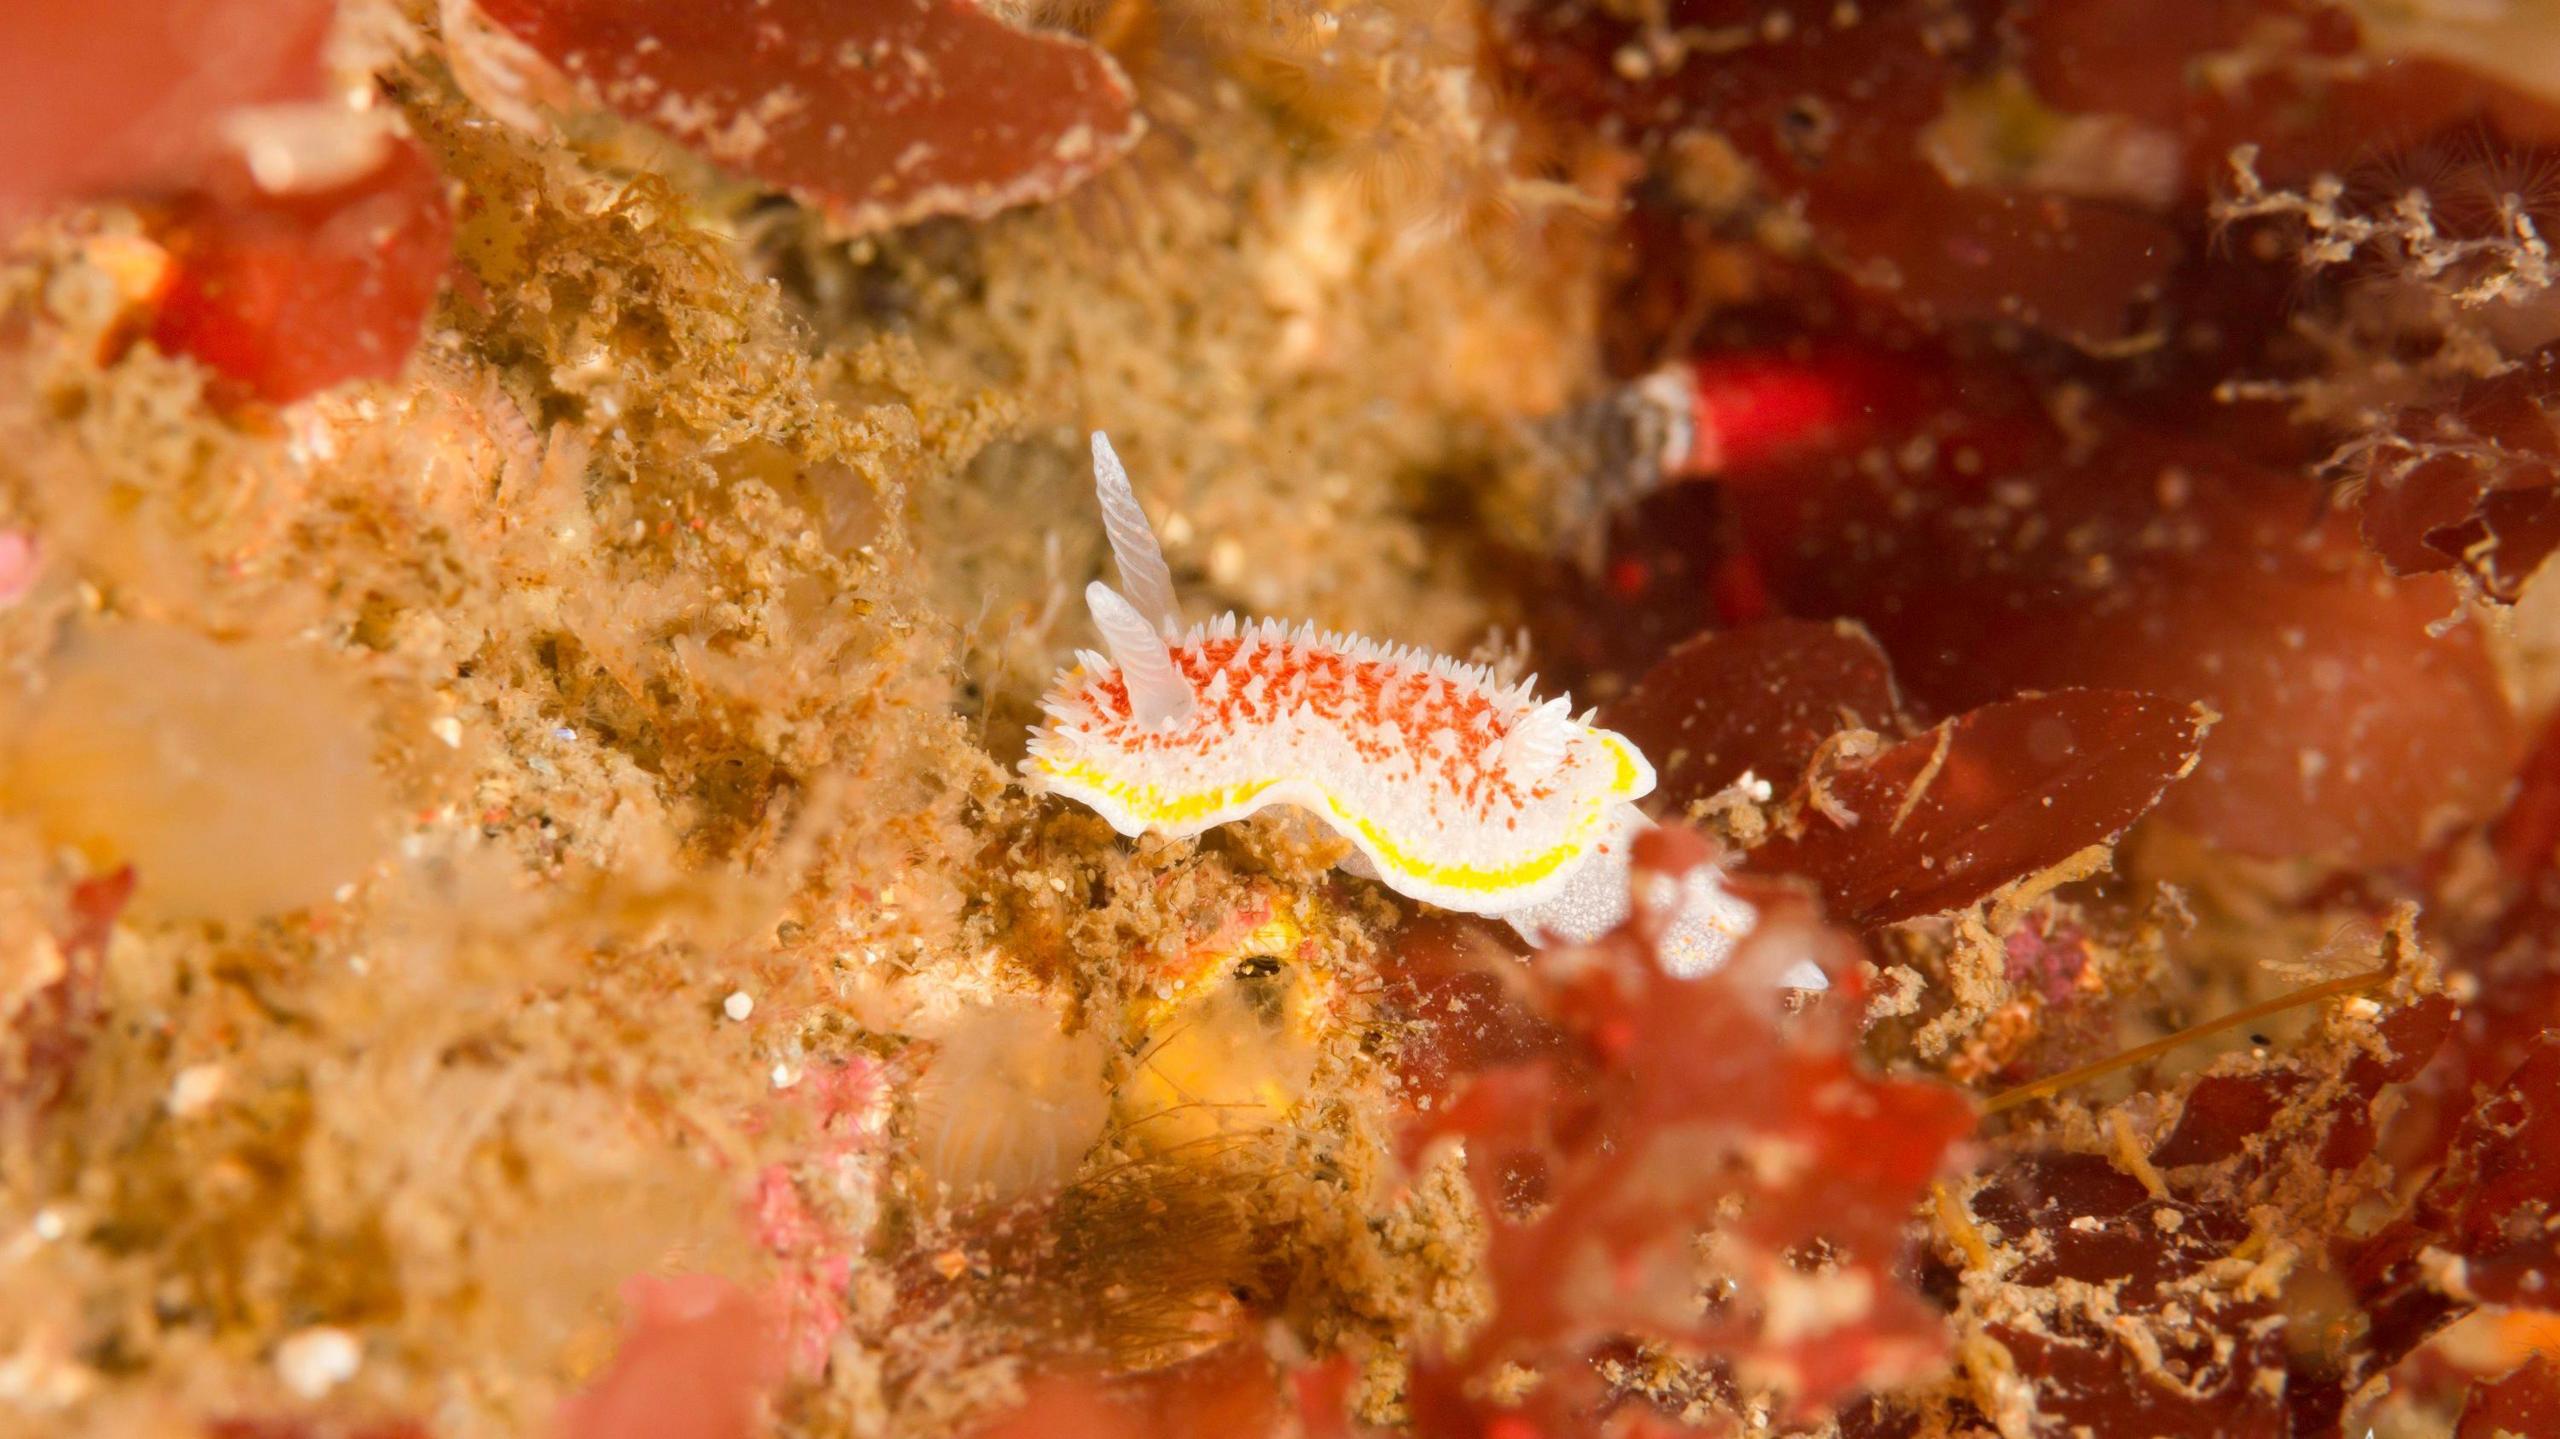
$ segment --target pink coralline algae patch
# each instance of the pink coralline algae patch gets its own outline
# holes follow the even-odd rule
[[[2034,986],[2049,1004],[2059,1005],[2071,1000],[2090,959],[2089,935],[2078,925],[2066,922],[2049,926],[2042,917],[2032,917],[2009,934],[2003,942],[2004,976],[2013,984]]]
[[[787,1348],[794,1373],[814,1374],[823,1369],[828,1347],[844,1324],[843,1295],[852,1273],[852,1254],[824,1227],[801,1198],[788,1165],[774,1164],[759,1172],[750,1211],[754,1233],[781,1264],[775,1294],[783,1313]]]
[[[34,536],[25,530],[0,530],[0,607],[16,604],[32,590],[42,570],[41,555]]]
[[[803,1191],[803,1186],[855,1190],[854,1200],[863,1199],[873,1170],[862,1162],[875,1153],[886,1117],[886,1091],[880,1063],[865,1056],[842,1064],[814,1066],[795,1090],[817,1121],[818,1134],[801,1161],[771,1163],[757,1173],[747,1205],[750,1230],[774,1259],[777,1272],[769,1303],[779,1316],[784,1348],[794,1374],[813,1375],[823,1371],[830,1345],[846,1323],[845,1296],[862,1236],[829,1223]]]
[[[633,4],[618,0],[482,0],[482,14],[575,80],[591,101],[666,132],[722,165],[785,189],[851,231],[885,228],[934,215],[988,216],[1008,206],[1054,198],[1106,166],[1131,145],[1143,128],[1124,77],[1105,53],[1075,38],[1030,32],[991,18],[965,0],[782,0]]]

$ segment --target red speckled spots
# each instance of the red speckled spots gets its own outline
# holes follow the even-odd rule
[[[1431,672],[1426,661],[1403,663],[1347,653],[1299,636],[1211,637],[1174,645],[1173,660],[1199,699],[1193,719],[1171,730],[1144,730],[1132,723],[1126,686],[1116,673],[1097,678],[1086,689],[1096,733],[1109,744],[1138,754],[1208,753],[1215,747],[1290,715],[1331,728],[1345,737],[1361,760],[1398,777],[1422,779],[1455,800],[1474,818],[1496,823],[1534,789],[1513,783],[1499,765],[1499,745],[1528,709],[1518,704],[1498,704],[1475,678],[1455,679]]]

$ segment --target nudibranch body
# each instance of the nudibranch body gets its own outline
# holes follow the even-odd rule
[[[1193,835],[1280,804],[1311,812],[1357,848],[1360,869],[1407,897],[1456,911],[1503,917],[1525,932],[1591,938],[1625,915],[1628,841],[1648,823],[1634,804],[1654,786],[1653,768],[1628,739],[1571,715],[1567,699],[1537,700],[1533,682],[1505,686],[1483,667],[1356,637],[1228,617],[1184,629],[1154,536],[1105,437],[1093,436],[1098,498],[1127,595],[1095,581],[1086,596],[1110,655],[1085,653],[1048,695],[1023,768],[1028,786],[1087,804],[1123,834]],[[1749,908],[1711,885],[1682,908],[1676,962],[1701,969],[1717,962],[1752,918]]]
[[[1046,704],[1050,725],[1033,746],[1029,769],[1043,788],[1091,806],[1122,833],[1196,834],[1277,804],[1312,811],[1356,846],[1381,880],[1412,898],[1466,913],[1503,913],[1552,894],[1612,825],[1612,810],[1651,790],[1653,769],[1625,738],[1572,721],[1557,701],[1540,705],[1525,687],[1503,687],[1478,668],[1357,638],[1229,617],[1167,640],[1169,665],[1196,699],[1185,716],[1151,725],[1139,717],[1121,667],[1087,655]]]

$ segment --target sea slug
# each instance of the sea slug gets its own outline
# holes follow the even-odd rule
[[[1096,580],[1085,595],[1108,654],[1082,653],[1047,695],[1022,768],[1028,787],[1086,804],[1122,834],[1194,835],[1278,804],[1307,810],[1357,848],[1350,867],[1410,898],[1447,909],[1505,919],[1525,935],[1592,939],[1626,916],[1629,840],[1649,823],[1635,804],[1654,786],[1654,768],[1628,739],[1572,715],[1568,699],[1538,700],[1532,681],[1506,686],[1480,665],[1351,636],[1229,616],[1184,628],[1158,542],[1105,436],[1092,440],[1098,500],[1126,594]],[[1665,943],[1666,957],[1685,972],[1713,967],[1754,919],[1751,909],[1710,880],[1688,885]]]

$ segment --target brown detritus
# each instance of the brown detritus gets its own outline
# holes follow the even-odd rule
[[[29,1116],[39,1116],[63,1099],[103,1017],[105,950],[135,886],[135,874],[128,868],[72,882],[62,901],[62,915],[50,924],[40,915],[13,914],[12,948],[23,957],[23,968],[13,968],[0,995],[0,1121],[16,1132]],[[23,1143],[23,1133],[12,1133],[9,1144]]]
[[[2091,845],[2038,872],[2014,880],[1991,896],[1984,917],[1991,930],[2008,936],[2009,957],[2013,971],[2022,961],[2017,940],[2019,921],[2062,886],[2075,884],[2106,872],[2113,861],[2113,845],[2102,842]],[[2039,975],[2049,983],[2057,977],[2047,971]],[[2027,959],[2031,972],[2044,969]],[[2030,977],[2012,973],[2012,979]],[[2058,976],[2068,983],[2069,975]]]
[[[1267,1256],[1257,1250],[1251,1189],[1222,1181],[1217,1155],[1194,1155],[1168,1162],[1101,1156],[1092,1175],[1038,1201],[986,1209],[917,1235],[894,1276],[893,1328],[879,1332],[894,1379],[905,1384],[935,1384],[931,1370],[997,1362],[1007,1355],[1027,1355],[1058,1364],[1091,1357],[1116,1366],[1147,1368],[1184,1359],[1234,1336],[1251,1313],[1238,1292],[1268,1285]]]
[[[1901,944],[1928,964],[1933,983],[1928,1021],[1910,1029],[1907,1044],[1911,1055],[1922,1060],[1947,1059],[1950,1075],[1967,1080],[1980,1078],[1977,1059],[2010,1058],[2023,1043],[2030,1012],[2017,1004],[2018,988],[2010,976],[2006,948],[1973,911],[1965,911],[1949,920],[1944,943],[1931,943],[1937,936],[1907,933],[1899,937]]]

